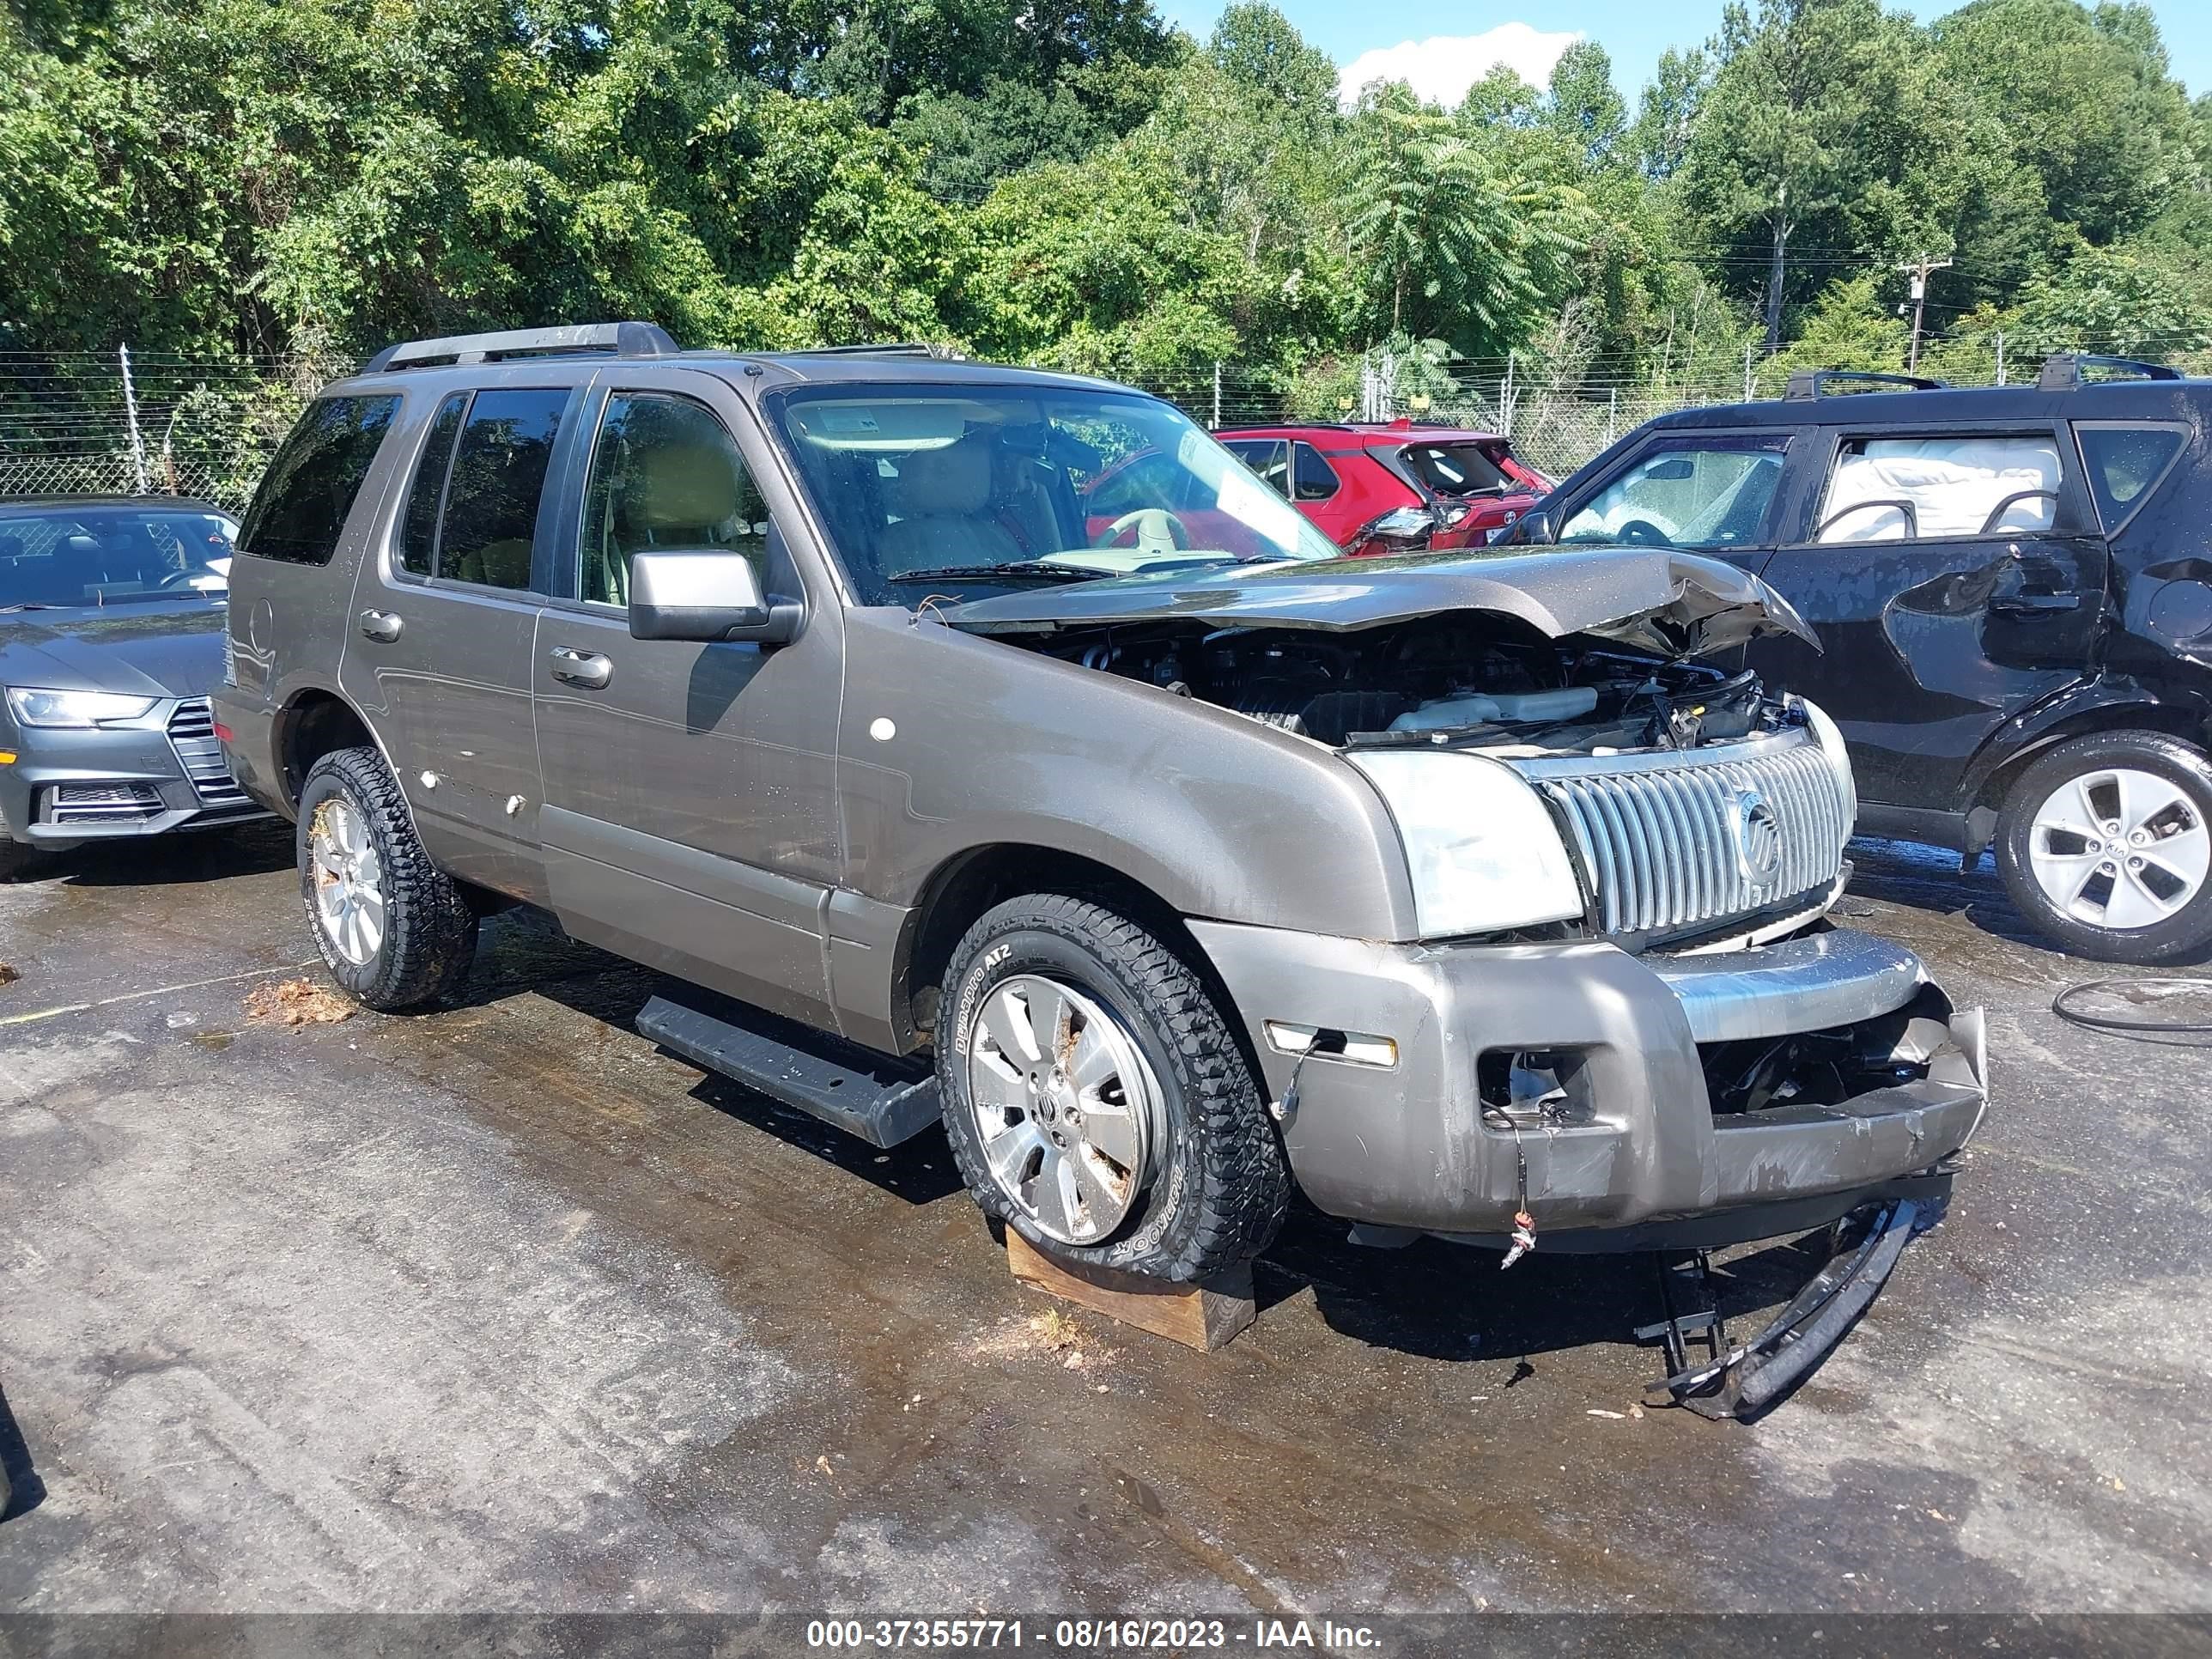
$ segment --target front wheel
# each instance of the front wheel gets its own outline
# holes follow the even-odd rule
[[[5,835],[4,825],[0,825],[0,884],[33,877],[42,872],[50,862],[52,855],[36,847],[15,841]]]
[[[957,1161],[976,1202],[1049,1255],[1180,1281],[1198,1280],[1248,1261],[1272,1240],[1288,1204],[1289,1173],[1259,1091],[1231,1027],[1192,969],[1149,931],[1099,905],[1057,895],[1009,900],[982,916],[960,944],[949,967],[937,1043],[937,1067],[947,1132]]]
[[[301,794],[295,843],[303,901],[320,953],[340,987],[372,1010],[396,1012],[436,1001],[459,982],[473,959],[478,921],[457,883],[433,863],[418,841],[398,783],[375,749],[356,748],[327,753],[310,769]]]
[[[2005,801],[1997,836],[1999,868],[2015,904],[2045,932],[2076,954],[2133,964],[2156,964],[2196,956],[2212,943],[2212,762],[2191,744],[2160,732],[2117,731],[2074,738],[2056,746],[2024,772]]]

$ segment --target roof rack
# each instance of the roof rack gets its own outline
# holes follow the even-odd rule
[[[2097,368],[2141,379],[2159,381],[2172,381],[2185,378],[2180,371],[2169,366],[2117,356],[2081,353],[2068,352],[2052,354],[2045,358],[2038,380],[2039,389],[2047,391],[2071,390],[2084,384],[2083,368]]]
[[[1946,383],[1939,380],[1910,374],[1843,369],[1793,371],[1787,382],[1784,395],[1786,400],[1808,400],[1828,395],[1826,387],[1834,382],[1894,386],[1913,390],[1944,389]]]
[[[620,357],[643,358],[678,356],[681,349],[665,331],[649,322],[625,321],[569,326],[501,331],[404,342],[388,346],[369,360],[362,374],[421,367],[492,362],[523,357],[605,351]]]
[[[963,354],[952,348],[924,342],[893,342],[876,343],[860,343],[801,349],[793,351],[766,355],[803,356],[921,356],[948,361],[965,361]]]

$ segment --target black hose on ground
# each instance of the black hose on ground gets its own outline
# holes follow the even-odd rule
[[[2168,977],[2122,977],[2084,981],[2066,987],[2052,1000],[2051,1011],[2064,1020],[2085,1029],[2142,1040],[2155,1040],[2191,1036],[2212,1036],[2212,1020],[2177,1020],[2170,1018],[2136,1018],[2086,1011],[2075,1005],[2080,998],[2100,994],[2136,1002],[2161,996],[2195,994],[2212,998],[2212,979]]]

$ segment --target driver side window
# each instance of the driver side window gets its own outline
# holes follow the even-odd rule
[[[1780,481],[1789,440],[1786,434],[1735,438],[1700,438],[1662,444],[1641,454],[1627,470],[1582,506],[1561,526],[1560,544],[1624,544],[1719,549],[1759,544]]]

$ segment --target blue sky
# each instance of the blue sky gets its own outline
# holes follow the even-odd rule
[[[1442,38],[1433,48],[1401,59],[1448,79],[1497,48],[1547,64],[1561,46],[1547,38],[1579,33],[1596,38],[1612,53],[1617,81],[1632,103],[1666,46],[1699,43],[1717,27],[1723,0],[1680,0],[1675,4],[1653,4],[1650,0],[1555,0],[1526,11],[1453,5],[1428,9],[1383,9],[1367,0],[1275,0],[1309,40],[1331,54],[1342,69],[1364,53]],[[2178,74],[2194,94],[2212,90],[2212,6],[2201,0],[2151,0]],[[1222,8],[1217,0],[1155,0],[1162,13],[1203,40]],[[1457,46],[1457,43],[1514,23],[1520,26],[1477,49]],[[1940,3],[1899,8],[1925,19],[1950,8]]]

